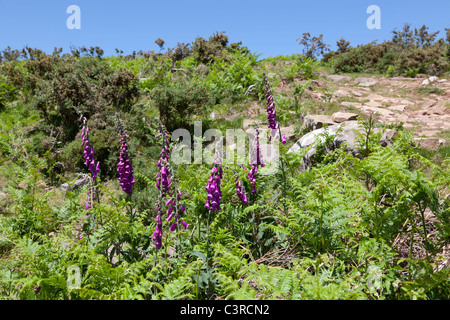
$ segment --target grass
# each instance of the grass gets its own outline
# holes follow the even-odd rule
[[[420,94],[427,95],[434,94],[439,95],[443,95],[446,93],[441,89],[440,88],[433,86],[427,86],[423,87],[419,87],[415,90]]]

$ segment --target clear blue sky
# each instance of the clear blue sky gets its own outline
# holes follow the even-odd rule
[[[206,0],[161,0],[157,1],[149,0],[108,1],[94,0],[0,0],[0,51],[9,46],[15,49],[21,49],[26,45],[52,53],[54,47],[62,47],[66,53],[71,46],[99,46],[105,50],[105,55],[115,54],[115,47],[129,54],[134,50],[159,50],[154,40],[161,36],[166,42],[165,47],[175,47],[178,42],[192,42],[198,35],[207,38],[216,31],[225,31],[231,43],[240,41],[251,50],[260,54],[264,57],[296,53],[301,51],[301,47],[296,40],[305,32],[309,32],[313,35],[323,34],[325,42],[335,48],[336,41],[343,37],[354,45],[391,39],[391,31],[395,28],[399,29],[407,22],[418,28],[425,24],[433,31],[440,30],[439,37],[444,37],[444,28],[450,28],[450,0],[344,0],[340,1],[332,0],[281,0],[277,1],[231,0],[224,1]],[[66,11],[70,5],[78,5],[81,10],[81,30],[69,30],[65,24],[70,15]],[[366,11],[370,5],[378,5],[381,10],[381,29],[367,29],[366,22],[370,15]]]

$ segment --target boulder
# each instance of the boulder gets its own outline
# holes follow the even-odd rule
[[[361,153],[359,150],[358,140],[355,131],[360,131],[364,127],[357,121],[348,121],[338,124],[332,125],[327,128],[329,134],[335,135],[332,148],[338,148],[345,143],[345,151],[355,157],[361,157]],[[312,164],[314,155],[316,154],[315,144],[324,142],[325,137],[324,136],[325,128],[321,128],[310,132],[301,137],[289,150],[288,153],[300,153],[305,147],[312,147],[303,157],[302,162],[303,169]],[[391,146],[398,133],[397,131],[390,129],[386,129],[380,141],[380,146]]]
[[[353,107],[359,109],[361,109],[363,105],[363,104],[358,102],[354,102],[344,101],[345,102],[341,102],[341,105],[345,107]]]
[[[338,75],[327,75],[327,79],[328,78],[334,81],[351,81],[352,79],[351,77]]]
[[[403,112],[407,106],[405,105],[395,105],[393,106],[386,107],[390,110],[393,111]]]
[[[418,148],[423,149],[434,151],[438,150],[443,144],[443,139],[435,138],[414,138],[414,139],[418,144]]]
[[[332,115],[332,121],[336,123],[341,123],[346,121],[357,120],[358,116],[358,114],[352,113],[341,112],[337,112]]]
[[[374,85],[378,83],[378,80],[374,78],[370,78],[361,77],[357,78],[356,77],[355,81],[359,86],[366,87]]]
[[[392,146],[395,138],[398,134],[399,133],[395,130],[391,129],[386,129],[381,138],[380,141],[381,146],[385,147],[388,146]]]
[[[428,78],[429,82],[432,83],[439,80],[440,79],[436,76],[432,76]]]
[[[395,114],[391,111],[390,110],[377,107],[373,107],[365,105],[360,110],[367,114],[378,114],[382,116],[390,116]]]
[[[287,127],[281,127],[281,134],[284,135],[285,135],[286,141],[290,141],[294,139],[296,135],[294,132],[295,130],[294,126],[291,126]]]
[[[63,183],[60,187],[61,190],[66,192],[68,191],[72,191],[80,188],[89,183],[89,179],[85,177],[83,177],[78,179],[72,184],[67,183]]]
[[[314,130],[322,128],[325,124],[329,125],[333,125],[337,124],[333,121],[332,116],[326,115],[309,115],[305,116],[303,124],[301,130],[311,131]]]

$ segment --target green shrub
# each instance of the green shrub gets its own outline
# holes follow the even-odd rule
[[[193,116],[202,114],[207,111],[208,107],[211,106],[211,97],[205,87],[195,84],[183,81],[179,81],[170,86],[159,86],[150,92],[153,101],[159,112],[160,119],[169,131],[172,131],[178,128],[186,127],[193,122]]]

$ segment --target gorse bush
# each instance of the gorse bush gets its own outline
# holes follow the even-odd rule
[[[212,105],[212,99],[205,87],[192,83],[184,83],[180,81],[175,83],[171,86],[160,86],[154,89],[151,93],[152,98],[159,111],[161,121],[166,126],[167,130],[172,131],[178,128],[188,127],[193,121],[193,117],[197,115],[202,115],[208,105]]]
[[[448,51],[448,44],[443,38],[436,40],[439,31],[430,33],[425,25],[418,29],[412,30],[410,24],[405,24],[402,30],[394,30],[392,40],[377,44],[373,42],[365,45],[360,45],[353,48],[346,46],[346,50],[340,49],[334,52],[326,53],[322,60],[328,62],[333,60],[333,66],[336,72],[375,72],[384,73],[388,75],[404,75],[410,77],[415,77],[418,73],[422,73],[440,76],[449,70],[450,62],[446,54]]]

